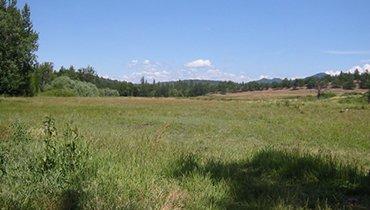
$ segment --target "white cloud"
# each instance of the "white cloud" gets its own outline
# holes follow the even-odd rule
[[[363,72],[368,71],[366,72],[370,72],[370,64],[365,64],[363,67]]]
[[[332,76],[339,75],[340,73],[340,71],[334,70],[329,70],[324,73],[328,74]]]
[[[349,51],[333,50],[327,50],[329,51],[324,51],[325,54],[340,55],[361,55],[370,54],[370,51]]]
[[[218,69],[210,69],[206,72],[211,75],[217,76],[222,74],[220,70]]]
[[[361,73],[363,73],[367,71],[370,72],[370,64],[365,64],[365,65],[361,67],[362,66],[354,66],[347,70],[341,72],[348,73],[353,73],[357,70]],[[339,75],[341,71],[339,70],[328,70],[330,71],[326,71],[325,73],[333,76],[334,75]]]
[[[259,79],[266,79],[271,78],[269,76],[265,75],[260,75]]]
[[[357,70],[360,71],[361,74],[363,72],[363,68],[359,66],[354,66],[348,70],[347,71],[347,72],[352,73],[353,73]]]
[[[127,65],[130,69],[131,68],[137,65],[138,64],[138,60],[134,59],[130,61]]]
[[[209,67],[208,68],[212,67],[212,62],[210,60],[198,59],[199,60],[195,60],[190,62],[184,65],[188,68],[205,68]]]
[[[239,82],[251,80],[248,77],[242,74],[238,75],[231,73],[225,72],[215,67],[210,60],[206,59],[199,59],[190,62],[184,65],[188,69],[184,69],[180,71],[179,75],[181,79],[198,79],[211,80],[232,81]]]
[[[325,71],[325,73],[332,76],[339,75],[340,73],[340,71],[332,70],[327,70],[329,71]]]
[[[153,62],[147,59],[142,61],[137,60],[133,60],[128,63],[127,67],[130,72],[130,73],[124,75],[121,79],[132,82],[139,82],[142,77],[143,77],[149,82],[154,81],[152,80],[161,81],[167,81],[171,80],[172,75],[170,73],[166,68],[165,66],[157,62]]]
[[[196,79],[209,80],[230,81],[241,82],[250,80],[250,78],[242,74],[236,74],[225,72],[219,69],[215,68],[211,68],[207,70],[201,69],[190,69],[192,70],[186,69],[182,69],[179,73],[179,77],[182,79]]]
[[[138,61],[140,60],[133,60],[128,63],[127,67],[128,72],[121,79],[132,82],[139,82],[143,76],[150,83],[153,79],[158,82],[182,80],[191,79],[213,80],[230,81],[241,82],[250,80],[250,78],[242,74],[235,74],[223,71],[213,66],[210,60],[204,60],[200,59],[189,63],[184,66],[188,68],[172,68],[168,66],[161,63],[148,60]]]

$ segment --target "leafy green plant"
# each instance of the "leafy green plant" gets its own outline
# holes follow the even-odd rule
[[[22,143],[26,142],[30,140],[28,132],[26,128],[26,125],[20,121],[16,121],[11,125],[11,130],[12,128],[13,132],[11,136],[11,141],[15,142],[16,143]]]
[[[343,97],[337,102],[344,104],[364,104],[368,103],[368,101],[367,97],[368,93],[363,93],[365,94],[344,94]]]
[[[336,94],[332,92],[328,91],[324,92],[322,92],[320,96],[320,98],[325,99],[331,98],[336,96]]]
[[[78,132],[77,128],[68,125],[63,134],[59,135],[56,128],[54,119],[50,117],[46,117],[44,121],[44,134],[41,142],[31,138],[25,125],[19,122],[12,124],[12,129],[13,133],[9,139],[1,143],[0,152],[0,165],[1,175],[0,184],[3,187],[0,192],[0,204],[5,206],[15,208],[39,208],[45,205],[53,205],[57,208],[68,209],[80,207],[80,201],[87,196],[83,190],[89,178],[94,177],[94,170],[92,166],[89,149],[86,143]]]

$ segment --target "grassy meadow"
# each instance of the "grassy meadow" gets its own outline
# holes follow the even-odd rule
[[[269,98],[251,98],[238,95],[237,99],[227,96],[210,96],[186,99],[166,98],[69,98],[45,97],[23,98],[0,98],[0,206],[4,208],[39,209],[79,208],[90,209],[260,209],[336,209],[347,208],[370,209],[370,106],[357,95],[350,95],[317,100],[313,96]]]

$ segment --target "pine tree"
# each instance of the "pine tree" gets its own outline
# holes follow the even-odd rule
[[[365,72],[361,74],[360,79],[360,88],[365,89],[370,89],[370,79],[368,71],[365,71]]]
[[[361,77],[358,69],[356,69],[354,73],[354,79],[356,80],[360,80]]]

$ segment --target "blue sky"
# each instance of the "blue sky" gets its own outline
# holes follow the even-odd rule
[[[105,1],[89,0],[18,0],[20,6],[26,2],[30,3],[34,27],[40,34],[38,57],[39,61],[52,61],[56,67],[74,65],[78,67],[92,65],[101,76],[137,82],[141,76],[146,76],[149,80],[153,78],[159,81],[194,78],[205,79],[222,79],[238,81],[258,79],[262,77],[302,77],[319,72],[345,70],[370,63],[370,0],[257,0],[253,1],[245,0],[110,0]]]

